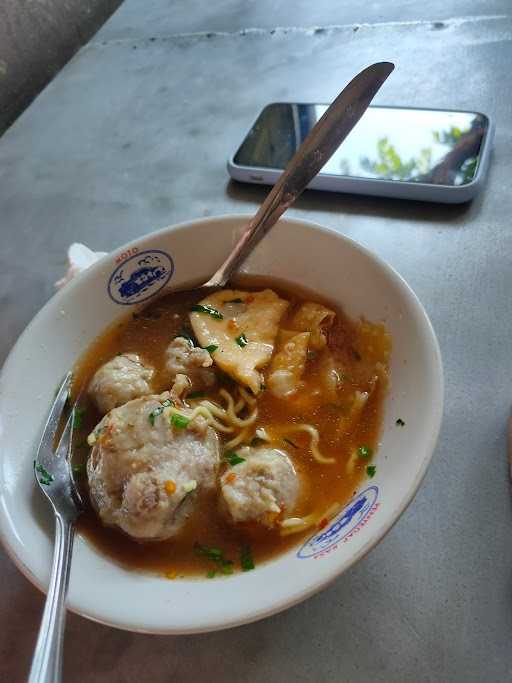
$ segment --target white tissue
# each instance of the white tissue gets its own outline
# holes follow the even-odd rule
[[[94,252],[82,243],[72,243],[68,249],[68,269],[64,277],[59,280],[55,283],[55,286],[58,290],[68,283],[74,277],[104,256],[105,256],[107,252]]]

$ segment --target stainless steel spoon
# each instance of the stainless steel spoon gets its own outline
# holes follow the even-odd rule
[[[249,223],[230,254],[213,276],[206,283],[194,289],[198,291],[223,287],[247,258],[255,247],[274,225],[282,214],[292,205],[309,183],[319,172],[354,127],[368,107],[373,98],[394,68],[393,63],[381,62],[369,66],[352,79],[328,108],[301,145],[255,215]]]
[[[60,388],[49,415],[34,464],[38,484],[51,503],[55,513],[56,527],[54,557],[48,594],[28,683],[59,683],[61,679],[66,596],[69,576],[75,520],[82,510],[82,504],[73,480],[69,459],[71,448],[73,421],[73,410],[69,416],[58,446],[53,451],[53,443],[70,388],[71,374],[68,374]],[[329,159],[359,120],[375,95],[394,68],[394,64],[383,62],[367,67],[351,81],[329,107],[302,144],[254,217],[249,223],[227,259],[208,281],[193,290],[200,292],[224,286],[279,218],[293,203]]]

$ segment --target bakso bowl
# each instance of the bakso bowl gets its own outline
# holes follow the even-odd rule
[[[439,347],[429,319],[415,294],[394,270],[368,250],[333,230],[295,219],[282,219],[260,244],[243,268],[243,272],[283,280],[291,287],[305,288],[332,302],[351,317],[384,322],[392,339],[389,392],[386,398],[375,475],[362,481],[357,491],[334,518],[281,555],[249,571],[211,580],[200,578],[169,579],[126,569],[104,556],[80,535],[76,536],[68,598],[69,608],[80,615],[116,627],[141,632],[169,634],[193,633],[226,628],[263,618],[293,605],[316,593],[354,564],[382,539],[414,497],[432,456],[440,426],[443,406],[443,376]],[[207,279],[225,258],[249,217],[245,216],[224,216],[187,222],[146,235],[108,255],[70,282],[45,305],[21,336],[5,364],[0,381],[1,456],[0,473],[0,527],[2,540],[12,559],[27,578],[43,591],[47,590],[53,547],[53,518],[34,482],[32,465],[37,443],[58,382],[99,334],[120,317],[134,311],[167,291]],[[158,273],[141,284],[133,276],[142,257],[158,266]],[[125,287],[121,292],[118,275],[123,269]]]

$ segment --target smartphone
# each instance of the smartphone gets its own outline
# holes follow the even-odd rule
[[[494,126],[487,115],[476,112],[377,106],[370,106],[340,147],[308,186],[313,189],[448,203],[460,203],[472,199],[482,184],[488,167]],[[233,179],[244,182],[272,185],[276,182],[285,166],[329,105],[322,104],[271,103],[262,110],[237,151],[228,162],[228,172]]]

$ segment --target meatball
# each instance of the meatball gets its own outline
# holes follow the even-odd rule
[[[103,523],[109,526],[116,526],[135,539],[142,540],[168,539],[178,534],[193,510],[197,500],[207,492],[215,489],[219,462],[219,441],[215,432],[202,417],[192,418],[188,424],[183,417],[172,420],[175,409],[171,407],[170,392],[138,398],[110,411],[97,426],[88,440],[93,447],[87,463],[87,474],[91,499]],[[178,411],[184,416],[191,416],[192,410],[183,408]]]
[[[166,351],[166,361],[165,368],[172,382],[179,373],[188,376],[191,382],[191,390],[197,390],[212,387],[216,382],[215,373],[212,367],[213,361],[209,352],[205,349],[193,345],[190,341],[183,337],[177,337],[171,342]]]
[[[88,392],[102,414],[133,399],[153,393],[150,384],[155,369],[143,365],[138,354],[129,353],[116,356],[98,369],[94,375],[88,387]]]
[[[299,489],[299,480],[292,463],[288,456],[280,450],[268,448],[246,448],[238,452],[245,461],[229,468],[221,478],[221,505],[234,523],[253,522],[269,527],[274,526],[278,517],[284,512],[289,512],[295,505]]]

